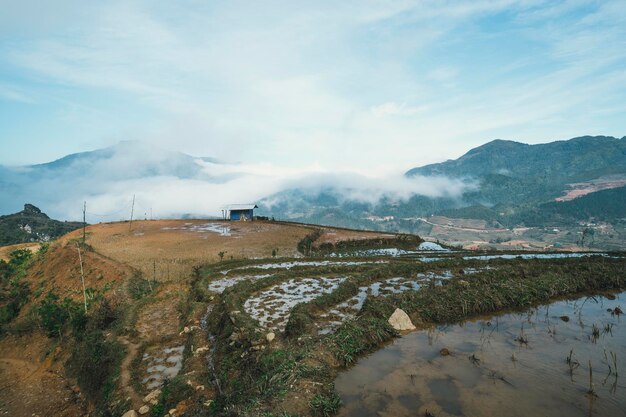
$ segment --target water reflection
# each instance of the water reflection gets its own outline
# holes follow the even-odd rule
[[[615,314],[616,308],[625,306],[626,292],[616,297],[584,297],[571,301],[563,301],[519,313],[490,317],[457,325],[440,326],[409,334],[381,350],[359,361],[357,365],[340,375],[334,385],[344,401],[340,416],[410,416],[430,414],[436,416],[586,416],[626,416],[626,334],[623,315]]]

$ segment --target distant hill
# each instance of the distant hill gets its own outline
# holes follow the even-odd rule
[[[426,176],[441,175],[451,177],[485,177],[491,175],[500,175],[517,178],[548,177],[551,182],[569,182],[580,181],[612,174],[626,173],[626,137],[621,139],[604,136],[583,136],[564,141],[557,141],[545,144],[530,145],[512,141],[494,140],[469,151],[458,159],[411,169],[405,174],[409,176],[420,175]]]
[[[518,214],[510,220],[514,223],[523,223],[527,226],[541,226],[547,223],[554,224],[567,224],[579,221],[613,221],[626,219],[626,187],[598,191],[569,201],[555,202],[550,202],[542,204],[537,207]]]
[[[44,242],[58,237],[83,226],[82,222],[65,222],[51,219],[36,206],[29,204],[25,204],[22,211],[10,215],[0,216],[0,246],[10,245],[19,243],[34,242]]]
[[[583,199],[578,198],[567,204],[550,205],[554,200],[570,188],[570,184],[610,177],[626,178],[626,137],[621,139],[604,136],[584,136],[568,140],[534,145],[504,140],[495,140],[473,149],[457,159],[415,168],[405,173],[406,178],[423,177],[443,177],[473,182],[479,185],[466,190],[461,196],[432,198],[416,195],[404,200],[381,199],[374,203],[365,203],[347,199],[339,190],[327,188],[317,194],[307,193],[303,190],[289,190],[268,198],[268,212],[277,217],[287,217],[301,221],[357,227],[407,231],[407,224],[400,219],[411,219],[433,215],[440,215],[453,218],[477,219],[508,226],[556,220],[570,222],[597,217],[603,206],[607,209],[603,219],[612,220],[624,217],[618,206],[607,200],[604,206],[595,200],[614,194],[596,192]],[[394,216],[395,221],[384,223],[365,220],[372,216]],[[555,210],[561,214],[549,214]]]
[[[19,210],[21,202],[35,200],[55,211],[63,198],[64,202],[73,201],[78,206],[89,196],[97,196],[117,189],[122,182],[138,183],[143,180],[161,181],[165,178],[219,183],[237,177],[238,173],[230,172],[226,174],[212,174],[208,167],[219,162],[211,158],[191,156],[183,153],[164,150],[147,143],[136,141],[123,141],[113,146],[97,150],[72,154],[48,163],[15,167],[0,166],[0,213],[9,213]],[[52,212],[53,215],[62,215],[66,213]]]

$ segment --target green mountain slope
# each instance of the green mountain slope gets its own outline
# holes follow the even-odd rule
[[[46,241],[53,239],[78,228],[82,227],[83,223],[79,222],[64,222],[51,219],[38,208],[30,204],[25,204],[23,211],[5,216],[0,216],[0,246],[29,242]]]
[[[626,172],[626,137],[621,139],[604,136],[583,136],[564,141],[557,141],[545,144],[530,145],[511,141],[495,140],[471,150],[458,159],[412,169],[407,172],[406,176],[422,175],[426,176],[441,175],[452,177],[484,177],[488,175],[499,174],[509,177],[526,178],[547,178],[551,182],[563,182],[580,181],[601,176]]]

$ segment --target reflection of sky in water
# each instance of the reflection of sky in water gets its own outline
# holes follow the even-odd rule
[[[607,310],[619,306],[626,309],[626,292],[615,300],[599,297],[558,302],[522,313],[510,314],[410,333],[379,351],[360,360],[357,365],[340,375],[335,383],[344,403],[340,416],[406,416],[423,415],[427,410],[435,416],[560,416],[589,415],[590,401],[585,394],[589,387],[589,359],[593,369],[593,380],[598,397],[592,404],[592,416],[626,416],[626,316],[613,316]],[[609,359],[611,351],[617,354],[618,378],[609,373],[605,352]],[[565,359],[573,348],[573,359],[580,363],[571,376]],[[591,336],[594,323],[600,330],[600,338],[594,343]],[[528,339],[528,345],[521,344],[516,340],[521,334]],[[444,347],[450,350],[451,356],[440,356],[439,351]],[[474,363],[468,358],[473,354],[480,362]],[[570,321],[564,322],[560,316],[567,316]]]

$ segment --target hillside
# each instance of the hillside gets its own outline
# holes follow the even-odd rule
[[[327,248],[394,245],[399,239],[406,243],[406,236],[274,222],[232,222],[181,219],[128,222],[88,225],[86,244],[81,244],[81,231],[74,231],[41,248],[36,254],[19,246],[11,246],[6,261],[0,259],[0,382],[0,409],[0,413],[20,417],[36,415],[72,416],[81,415],[121,415],[129,409],[139,409],[146,403],[150,407],[164,400],[157,397],[153,403],[143,399],[165,380],[174,378],[184,365],[184,374],[172,382],[176,396],[194,397],[188,404],[168,403],[167,411],[177,407],[181,416],[185,407],[201,407],[205,416],[207,405],[217,396],[207,375],[206,355],[199,354],[208,350],[209,336],[200,323],[218,303],[211,302],[217,293],[207,294],[209,283],[200,274],[201,266],[211,265],[224,267],[211,276],[230,285],[243,278],[258,279],[267,277],[279,268],[325,265],[316,258],[304,262],[300,248],[313,252]],[[237,270],[259,264],[266,264],[252,273]],[[45,217],[32,206],[26,206],[27,214]],[[333,260],[336,265],[346,267],[349,263]],[[422,241],[414,235],[411,245]]]
[[[68,222],[51,219],[38,208],[31,204],[25,204],[22,211],[10,215],[0,216],[0,246],[10,245],[29,242],[45,242],[51,240],[83,226],[82,222]]]
[[[515,178],[549,178],[549,182],[558,183],[580,181],[608,175],[626,173],[626,137],[621,139],[604,136],[585,136],[566,140],[534,145],[504,140],[494,140],[469,151],[458,159],[411,169],[405,174],[409,176],[422,175],[426,176],[441,175],[451,177],[485,177],[489,175],[502,175]]]

